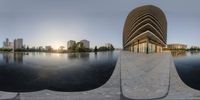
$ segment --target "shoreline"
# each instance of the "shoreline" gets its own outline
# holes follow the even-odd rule
[[[62,54],[69,53],[93,53],[91,52],[95,53],[102,52],[108,52],[119,51],[121,50],[110,50],[106,51],[96,51],[98,52],[93,51],[79,52],[53,52],[39,51],[22,51],[18,52],[20,51],[15,52],[11,51],[10,52],[8,51],[0,51],[0,53],[58,53]]]

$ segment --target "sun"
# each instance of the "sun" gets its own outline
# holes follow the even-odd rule
[[[54,50],[58,50],[60,47],[61,46],[62,46],[66,47],[66,43],[65,45],[64,43],[59,41],[56,41],[51,45]]]

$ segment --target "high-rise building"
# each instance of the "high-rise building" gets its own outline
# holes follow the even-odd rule
[[[131,11],[127,17],[124,27],[123,34],[123,46],[124,50],[127,50],[139,53],[145,53],[158,52],[162,52],[162,49],[166,46],[167,38],[167,20],[165,15],[163,11],[159,8],[155,6],[151,5],[147,5],[139,7]]]
[[[87,40],[81,40],[80,42],[84,44],[82,45],[86,48],[90,48],[90,42]]]
[[[22,49],[23,47],[23,39],[19,38],[20,39],[15,39],[14,42],[14,47],[15,51],[17,49]]]
[[[9,49],[13,49],[13,43],[8,41],[10,40],[7,38],[6,37],[6,41],[3,42],[3,48]]]
[[[67,43],[67,49],[68,49],[76,44],[76,41],[72,40],[69,40]]]

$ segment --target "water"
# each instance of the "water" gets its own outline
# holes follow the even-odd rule
[[[99,87],[106,83],[112,74],[115,67],[119,51],[115,51],[113,52],[109,52],[87,53],[70,53],[66,54],[52,53],[0,53],[0,91],[17,92],[28,92],[37,91],[45,89],[49,89],[49,90],[69,92],[76,91],[84,91],[94,89]]]
[[[200,75],[200,52],[185,52],[181,51],[183,52],[174,52],[172,53],[174,57],[174,59],[175,65],[179,75],[183,82],[192,88],[200,90],[200,77],[199,79]]]

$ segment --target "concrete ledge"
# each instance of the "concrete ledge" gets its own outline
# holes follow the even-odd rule
[[[0,91],[0,100],[11,100],[15,99],[18,95],[18,93],[6,92]]]
[[[82,92],[58,92],[54,91],[46,90],[35,92],[24,93],[20,93],[20,100],[120,100],[120,55],[119,57],[116,66],[111,77],[105,84],[98,88],[93,90]]]
[[[169,85],[169,78],[170,58],[171,53],[160,53],[144,54],[140,53],[138,54],[130,52],[122,52],[121,57],[121,82],[122,94],[125,98],[134,99],[156,99],[165,97],[168,93]]]

